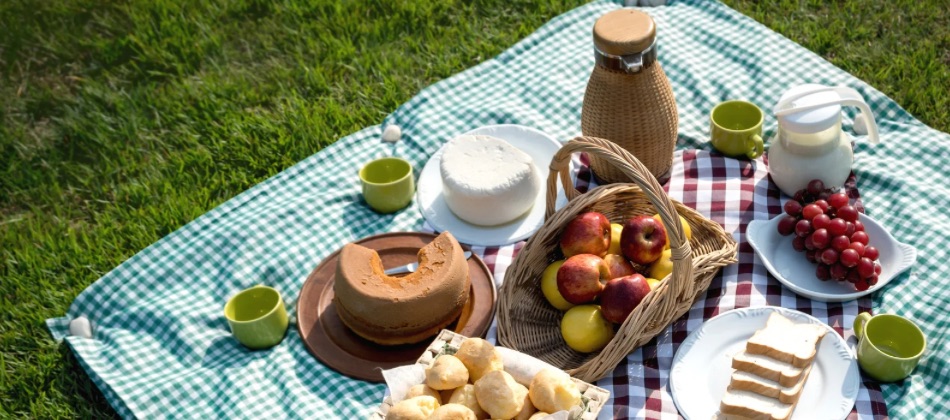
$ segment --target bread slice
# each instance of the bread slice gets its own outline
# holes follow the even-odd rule
[[[738,370],[752,373],[767,380],[774,381],[784,387],[790,387],[797,383],[802,376],[805,369],[782,362],[763,355],[751,354],[742,350],[734,356],[732,360],[732,368]]]
[[[732,375],[729,386],[720,404],[719,419],[738,418],[772,420],[786,420],[791,417],[812,368],[819,344],[828,329],[816,324],[796,324],[777,312],[772,312],[766,322],[765,327],[755,332],[747,342],[745,349],[733,356],[732,366],[735,370]]]
[[[777,312],[772,312],[767,320],[765,328],[756,331],[747,343],[746,352],[752,354],[764,355],[780,361],[788,363],[796,367],[804,367],[812,363],[817,353],[817,347],[827,330],[823,326],[815,324],[796,324]]]
[[[730,385],[733,389],[751,391],[761,395],[777,399],[781,402],[787,404],[796,404],[799,398],[812,367],[809,364],[804,370],[798,382],[790,386],[783,386],[775,381],[769,380],[748,372],[738,370],[734,372],[731,379]]]
[[[740,418],[752,420],[789,420],[794,409],[794,404],[786,404],[774,398],[764,396],[754,392],[742,390],[738,390],[731,387],[725,393],[720,405],[720,413],[719,418]]]

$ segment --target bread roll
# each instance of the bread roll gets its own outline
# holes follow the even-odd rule
[[[447,404],[442,406],[441,406],[430,415],[427,420],[477,420],[477,419],[471,409],[463,405],[457,404]]]
[[[469,373],[464,364],[457,358],[451,355],[443,355],[438,357],[430,367],[426,369],[426,385],[435,390],[444,390],[456,388],[468,383]]]
[[[530,383],[529,390],[529,394],[532,402],[537,409],[543,411],[552,413],[562,410],[570,410],[570,408],[579,404],[582,396],[574,383],[566,373],[550,369],[544,369],[537,373]]]
[[[520,413],[524,406],[528,389],[516,382],[512,376],[503,370],[494,370],[487,373],[474,384],[476,398],[480,406],[494,418],[499,419],[511,419]]]
[[[472,410],[477,419],[484,419],[488,418],[488,413],[485,412],[478,403],[475,393],[475,387],[471,384],[467,384],[455,389],[450,397],[446,401],[451,404],[460,404],[465,406]]]
[[[440,405],[436,399],[430,396],[418,396],[401,401],[393,406],[388,412],[386,416],[386,420],[426,420]]]
[[[524,398],[524,402],[523,406],[521,410],[512,420],[528,420],[537,410],[532,403],[529,396],[526,394]]]
[[[405,399],[414,398],[412,397],[427,395],[436,398],[441,405],[443,400],[439,392],[431,388],[424,384],[418,384],[409,388],[405,396]]]
[[[501,355],[490,342],[480,338],[466,338],[461,344],[455,356],[465,365],[469,372],[470,378],[473,383],[478,380],[488,372],[498,370],[504,370],[503,361]]]

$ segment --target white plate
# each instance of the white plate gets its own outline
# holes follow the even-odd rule
[[[674,401],[681,415],[687,419],[708,420],[718,413],[720,402],[728,386],[732,372],[731,363],[733,355],[744,349],[745,344],[755,331],[764,327],[767,319],[772,312],[778,312],[797,324],[811,323],[824,326],[828,331],[821,341],[814,364],[791,419],[845,419],[854,405],[859,389],[860,376],[856,359],[844,340],[826,324],[811,316],[801,312],[779,307],[759,307],[738,309],[725,312],[707,321],[697,330],[690,334],[678,349],[674,358],[670,378],[670,387]]]
[[[778,233],[777,226],[782,216],[777,216],[768,221],[754,220],[748,225],[746,236],[749,243],[763,261],[769,272],[788,288],[801,295],[815,300],[831,302],[849,301],[874,292],[880,289],[900,273],[912,266],[916,259],[916,250],[912,246],[898,242],[879,224],[869,216],[861,214],[860,218],[870,239],[869,245],[874,246],[879,250],[879,258],[882,268],[877,284],[864,291],[857,291],[850,283],[833,280],[823,281],[818,279],[815,273],[817,266],[806,259],[804,253],[795,251],[791,244],[794,235],[783,236]]]
[[[467,223],[456,216],[444,201],[440,164],[444,145],[428,161],[420,174],[417,186],[417,200],[424,217],[437,231],[450,231],[459,242],[480,246],[498,246],[513,243],[527,238],[543,225],[546,203],[546,187],[541,188],[533,206],[529,212],[515,220],[506,224],[487,227]],[[504,140],[531,156],[540,172],[543,185],[547,183],[550,162],[562,144],[550,136],[540,131],[529,127],[517,125],[494,125],[482,127],[463,134],[472,135],[490,135]],[[558,196],[555,207],[560,209],[566,202],[562,188],[558,182]]]

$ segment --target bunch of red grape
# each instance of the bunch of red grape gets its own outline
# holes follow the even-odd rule
[[[882,268],[878,261],[879,251],[873,246],[868,246],[869,238],[859,217],[859,211],[850,204],[848,196],[844,193],[826,189],[821,180],[816,180],[809,182],[806,189],[800,190],[784,206],[785,216],[778,222],[778,231],[782,236],[796,235],[791,244],[796,251],[803,252],[809,261],[817,264],[816,273],[817,278],[823,281],[833,279],[852,283],[857,290],[863,291],[876,284]]]

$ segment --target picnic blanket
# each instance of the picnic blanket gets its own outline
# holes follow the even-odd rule
[[[928,338],[928,351],[914,375],[902,382],[886,385],[864,380],[853,415],[862,418],[936,418],[950,411],[950,349],[947,337],[950,301],[948,254],[950,227],[947,217],[950,137],[919,122],[882,93],[785,38],[717,2],[693,0],[647,9],[658,25],[659,58],[672,84],[680,114],[678,149],[673,177],[666,185],[669,194],[721,224],[739,241],[739,263],[725,268],[691,310],[656,339],[631,354],[612,374],[597,383],[613,393],[603,417],[677,418],[667,383],[672,358],[679,343],[711,316],[736,307],[779,305],[810,313],[850,338],[850,325],[860,310],[897,313],[917,321]],[[384,386],[351,379],[324,366],[307,352],[293,326],[280,346],[261,352],[247,352],[231,338],[221,309],[230,295],[259,283],[280,289],[292,314],[296,311],[296,296],[309,272],[325,257],[349,241],[384,232],[428,229],[416,205],[392,215],[375,215],[361,200],[357,170],[365,161],[394,152],[379,141],[383,125],[397,124],[404,134],[395,151],[418,168],[450,137],[486,124],[515,123],[533,126],[564,141],[580,133],[580,111],[586,81],[594,64],[590,31],[596,18],[622,4],[600,0],[561,15],[497,57],[425,89],[376,126],[356,132],[216,208],[130,258],[83,291],[63,317],[47,321],[55,338],[65,339],[88,374],[121,416],[147,418],[189,417],[362,418],[383,399]],[[768,179],[765,161],[734,160],[717,155],[707,144],[707,113],[721,100],[742,98],[769,109],[789,86],[807,82],[854,87],[866,98],[880,127],[882,145],[856,140],[854,172],[866,212],[919,251],[917,264],[871,297],[843,303],[821,303],[797,296],[770,276],[743,236],[748,221],[779,215],[784,198]],[[475,250],[492,268],[497,285],[523,243]],[[95,328],[92,339],[68,336],[68,321],[79,316],[89,317]],[[765,122],[765,139],[775,135],[775,119],[769,114]],[[587,176],[578,156],[577,177]],[[850,130],[853,112],[845,117],[845,130]]]

